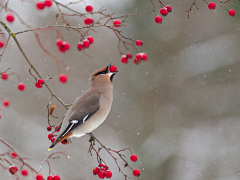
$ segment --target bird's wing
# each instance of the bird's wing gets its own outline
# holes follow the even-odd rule
[[[84,100],[80,99],[76,101],[77,102],[73,104],[72,112],[73,112],[69,119],[69,123],[65,130],[60,134],[56,140],[56,142],[63,138],[63,137],[77,127],[82,124],[86,121],[95,113],[99,110],[100,106],[99,99],[100,101],[100,95],[98,94],[95,94],[91,95],[85,99]]]

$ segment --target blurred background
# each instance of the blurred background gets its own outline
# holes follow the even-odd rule
[[[94,71],[111,63],[115,64],[120,71],[114,78],[114,99],[111,111],[106,121],[97,129],[93,133],[103,144],[115,150],[119,150],[129,146],[136,155],[140,158],[136,163],[129,161],[130,153],[125,151],[126,158],[134,169],[141,169],[141,177],[133,177],[131,169],[124,169],[131,179],[172,180],[238,180],[240,176],[240,110],[240,71],[240,23],[239,6],[227,5],[227,9],[236,9],[236,17],[230,17],[223,7],[219,7],[220,1],[214,0],[217,6],[216,11],[209,10],[206,3],[200,0],[195,1],[200,10],[193,8],[189,20],[185,11],[191,6],[192,0],[177,1],[171,0],[162,2],[172,6],[173,11],[166,16],[162,24],[155,24],[153,13],[148,14],[153,8],[150,0],[129,0],[119,1],[103,0],[93,1],[87,0],[86,4],[91,4],[95,10],[105,7],[108,13],[114,13],[115,17],[131,13],[138,13],[128,19],[126,25],[119,28],[125,37],[143,40],[144,46],[138,48],[139,52],[145,52],[148,56],[148,60],[137,65],[133,64],[133,58],[127,65],[121,63],[121,56],[117,49],[118,39],[112,31],[106,28],[95,28],[95,32],[90,33],[95,39],[94,44],[86,51],[91,57],[86,56],[77,50],[77,44],[80,38],[76,32],[61,28],[60,30],[64,37],[71,45],[70,50],[63,54],[59,52],[55,44],[57,36],[55,32],[50,30],[40,32],[40,37],[45,47],[51,52],[55,54],[70,67],[70,71],[61,70],[69,76],[68,84],[61,84],[58,80],[58,73],[55,61],[43,53],[31,31],[17,36],[20,43],[30,60],[44,78],[52,74],[54,79],[46,81],[52,89],[65,103],[70,104],[85,91],[89,88],[88,77]],[[7,98],[11,103],[10,108],[4,108],[1,104],[0,136],[16,148],[21,155],[34,159],[28,163],[38,170],[42,160],[52,153],[47,151],[51,143],[46,136],[50,133],[45,129],[48,125],[46,106],[51,96],[46,87],[39,89],[35,88],[35,80],[28,72],[29,66],[13,40],[11,39],[0,64],[0,73],[10,67],[9,72],[18,72],[26,86],[24,93],[17,89],[18,79],[15,75],[10,76],[8,81],[0,81],[0,100]],[[63,155],[60,159],[50,160],[51,167],[53,172],[60,175],[63,180],[94,180],[99,178],[92,175],[92,170],[97,166],[96,155],[91,156],[88,152],[89,144],[87,135],[78,139],[74,138],[71,144],[65,146],[60,144],[55,147],[52,152],[65,151],[71,157],[68,161]],[[20,14],[23,19],[36,28],[56,24],[55,16],[58,11],[55,5],[49,9],[39,11],[30,3],[14,0],[10,0],[8,6]],[[108,164],[115,180],[125,179],[109,155],[104,152],[100,154]],[[54,99],[51,103],[58,105],[53,114],[59,119],[51,118],[51,123],[58,125],[67,111]],[[27,29],[16,18],[15,22],[8,26],[15,32]],[[0,180],[11,180],[12,175],[0,168]],[[71,25],[82,25],[82,19],[75,17],[66,18]],[[69,5],[77,11],[84,12],[85,4]],[[47,178],[48,172],[48,167],[46,163],[41,173]],[[121,47],[122,52],[131,52],[134,56],[137,52],[131,47],[129,51]],[[4,145],[0,143],[0,154],[8,150]],[[160,4],[155,0],[156,12],[159,16]],[[1,20],[5,20],[6,13],[2,11],[0,15]],[[25,178],[18,174],[23,179],[32,179],[32,175]],[[71,12],[62,9],[66,14]],[[61,0],[62,3],[67,4],[65,0]],[[99,16],[91,15],[94,19]],[[237,0],[232,3],[239,3]]]

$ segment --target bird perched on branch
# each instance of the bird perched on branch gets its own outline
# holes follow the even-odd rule
[[[76,100],[67,112],[61,124],[60,133],[56,139],[48,149],[50,151],[55,145],[64,140],[68,138],[75,137],[80,137],[89,134],[104,122],[108,115],[110,111],[113,99],[113,86],[112,82],[114,75],[119,71],[113,72],[110,71],[111,63],[109,66],[105,67],[94,72],[90,75],[89,82],[92,82],[92,86]]]

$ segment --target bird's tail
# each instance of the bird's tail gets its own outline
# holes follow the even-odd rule
[[[60,142],[66,139],[71,136],[72,136],[72,134],[74,133],[70,132],[65,135],[63,134],[65,133],[63,133],[56,138],[56,139],[51,145],[48,150],[48,151],[52,150],[53,147]]]

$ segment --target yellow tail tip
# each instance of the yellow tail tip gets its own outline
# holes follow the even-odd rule
[[[50,151],[54,148],[49,148],[48,151]]]

